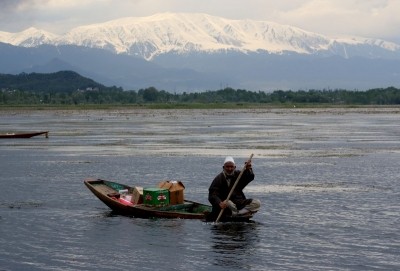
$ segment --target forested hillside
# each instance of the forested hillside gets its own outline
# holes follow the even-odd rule
[[[17,75],[5,74],[0,74],[0,89],[4,90],[18,90],[36,92],[65,92],[70,93],[77,90],[84,90],[88,88],[101,90],[110,89],[90,79],[84,77],[73,71],[60,71],[55,73],[22,73]]]
[[[329,90],[303,90],[289,91],[277,90],[270,93],[262,91],[255,91],[227,88],[212,91],[208,90],[192,93],[171,93],[151,87],[143,89],[125,91],[121,88],[115,87],[107,87],[71,71],[64,71],[56,73],[44,74],[33,73],[29,74],[9,75],[0,74],[0,105],[34,105],[43,104],[58,105],[108,104],[120,105],[148,103],[162,103],[166,104],[189,103],[200,103],[204,104],[219,103],[295,104],[319,104],[342,105],[400,105],[400,89],[393,87],[371,89],[366,91],[346,90],[341,89]]]

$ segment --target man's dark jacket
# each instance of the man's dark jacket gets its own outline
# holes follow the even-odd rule
[[[233,175],[229,176],[222,172],[215,177],[209,188],[209,194],[208,199],[212,206],[212,212],[209,216],[209,220],[215,220],[218,216],[221,210],[218,204],[226,199],[240,173],[240,170],[235,170]],[[243,173],[230,198],[230,200],[236,204],[238,210],[242,209],[243,207],[251,202],[251,199],[246,199],[243,190],[250,182],[254,180],[254,172],[250,169],[246,169]],[[229,208],[226,208],[223,214],[225,216],[231,214]],[[228,187],[228,179],[230,184]]]

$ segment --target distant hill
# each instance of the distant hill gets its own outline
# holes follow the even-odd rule
[[[17,75],[5,74],[0,74],[0,89],[5,90],[19,90],[37,92],[55,92],[53,93],[65,92],[69,93],[78,90],[105,90],[107,87],[88,78],[84,77],[73,71],[60,71],[53,73],[21,73]]]

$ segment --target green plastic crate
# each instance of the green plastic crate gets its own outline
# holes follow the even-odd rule
[[[156,207],[169,205],[169,192],[167,189],[157,188],[144,188],[143,191],[143,202],[145,205],[152,206],[158,206]]]

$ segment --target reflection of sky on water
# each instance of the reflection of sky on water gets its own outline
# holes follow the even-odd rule
[[[0,189],[3,193],[0,199],[1,242],[8,249],[0,249],[0,265],[8,270],[29,270],[28,265],[32,263],[45,269],[82,270],[140,269],[159,270],[161,261],[172,270],[347,270],[397,270],[399,266],[398,254],[399,189],[400,173],[398,169],[400,132],[399,109],[370,109],[175,110],[48,111],[18,112],[12,114],[0,110],[0,132],[40,130],[50,130],[49,138],[40,137],[20,140],[0,140]],[[226,225],[222,227],[197,221],[132,219],[115,215],[83,186],[83,178],[97,177],[133,185],[152,186],[165,179],[184,181],[186,199],[206,203],[209,184],[220,171],[224,156],[233,155],[239,168],[251,153],[255,154],[252,164],[257,178],[245,189],[246,196],[259,199],[263,205],[254,218],[254,224]]]
[[[184,154],[211,156],[229,152],[239,156],[247,157],[251,151],[260,157],[346,157],[362,155],[383,148],[397,152],[400,141],[399,133],[400,127],[395,110],[376,114],[366,114],[354,113],[354,109],[331,109],[331,111],[305,110],[296,111],[289,110],[240,110],[236,111],[222,110],[154,110],[86,111],[37,111],[27,116],[20,114],[2,116],[0,131],[8,132],[13,131],[50,130],[50,140],[35,139],[35,148],[50,148],[56,151],[70,152],[71,156],[81,153],[97,155],[107,154],[124,155],[186,155]],[[27,147],[31,142],[23,141],[0,142],[0,146]]]

